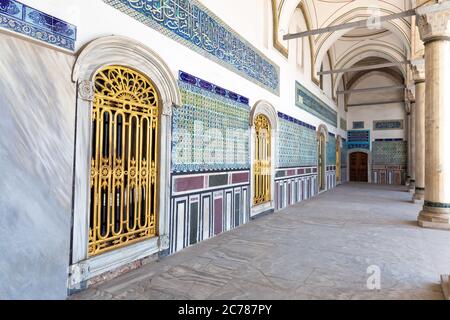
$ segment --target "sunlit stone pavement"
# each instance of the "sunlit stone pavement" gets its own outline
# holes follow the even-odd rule
[[[416,223],[420,205],[410,203],[411,196],[404,187],[347,184],[310,200],[277,213],[256,219],[248,224],[131,272],[71,297],[73,299],[284,299],[443,299],[439,275],[450,273],[450,231],[431,230],[419,228]],[[367,272],[380,268],[380,290],[368,290],[368,282],[374,274]]]

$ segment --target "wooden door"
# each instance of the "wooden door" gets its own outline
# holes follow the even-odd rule
[[[360,152],[355,152],[357,153],[352,153],[350,156],[350,181],[355,182],[368,182],[368,156],[366,153]]]

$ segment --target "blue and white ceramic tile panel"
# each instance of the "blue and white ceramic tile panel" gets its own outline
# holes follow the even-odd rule
[[[348,131],[348,141],[347,145],[348,149],[365,149],[370,150],[370,130],[352,130]]]
[[[174,109],[173,118],[172,167],[175,173],[185,173],[214,171],[250,169],[249,138],[248,134],[250,111],[247,98],[234,93],[184,72],[179,73],[179,86],[182,97],[183,106]],[[183,137],[183,132],[187,132],[191,137]],[[199,155],[199,149],[204,150]],[[232,146],[230,153],[229,147]]]
[[[402,139],[385,139],[383,140],[377,140],[373,142],[372,154],[373,158],[373,164],[382,165],[407,165],[407,142]]]
[[[348,153],[347,140],[343,138],[342,140],[341,159],[341,182],[347,182],[347,178],[348,162]]]
[[[336,128],[338,124],[338,115],[336,111],[331,108],[323,102],[316,96],[298,82],[296,80],[296,106],[304,110],[313,115],[326,122]]]
[[[353,129],[364,129],[365,127],[365,122],[363,121],[356,121],[354,122],[353,123]]]
[[[373,130],[403,130],[404,126],[404,120],[379,120],[373,122]]]
[[[334,134],[330,134],[329,137],[329,139],[327,145],[327,166],[331,166],[336,165],[336,138]]]
[[[327,168],[326,172],[327,186],[327,190],[329,190],[335,187],[336,185],[336,138],[335,134],[329,132],[329,136],[327,146],[327,164],[326,162]]]
[[[289,206],[307,199],[317,194],[317,156],[318,158],[316,127],[313,126],[280,112],[278,113],[279,123],[279,130],[277,138],[278,162],[278,167],[275,178],[275,209],[280,210]]]
[[[172,178],[170,229],[170,253],[174,252],[232,229],[248,222],[250,218],[250,184],[249,125],[250,113],[249,100],[245,97],[184,72],[179,71],[179,85],[183,105],[173,109]],[[227,151],[227,144],[232,145],[233,149]],[[194,153],[203,150],[196,159]],[[189,137],[183,136],[181,132],[187,132]],[[235,135],[240,131],[242,135]],[[188,154],[190,160],[185,159]],[[217,157],[220,152],[221,157]]]
[[[0,27],[37,40],[42,41],[55,46],[72,51],[74,51],[77,34],[76,26],[70,24],[64,21],[54,17],[14,0],[0,0]]]
[[[280,87],[280,69],[262,53],[233,30],[218,17],[197,1],[193,0],[103,0],[103,1],[124,13],[208,58],[216,62],[275,94],[279,95]]]
[[[278,113],[279,121],[279,129],[277,146],[278,154],[278,168],[285,168],[307,166],[317,166],[317,148],[316,127],[303,122],[280,112]]]
[[[372,155],[373,159],[372,174],[372,182],[379,184],[391,184],[400,185],[406,183],[407,157],[407,142],[402,139],[380,139],[373,142]]]

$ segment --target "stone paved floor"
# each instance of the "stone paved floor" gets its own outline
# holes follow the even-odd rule
[[[440,274],[450,272],[450,231],[428,230],[417,227],[416,218],[421,206],[408,203],[411,195],[402,188],[361,184],[348,184],[283,211],[260,218],[244,226],[165,258],[72,297],[72,299],[390,299],[443,299],[440,283]],[[381,291],[371,291],[367,289],[367,268],[372,265],[381,267]]]

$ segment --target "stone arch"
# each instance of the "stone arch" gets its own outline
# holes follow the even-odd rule
[[[336,138],[336,182],[337,184],[342,183],[342,137],[339,135],[337,135]]]
[[[255,120],[257,116],[264,115],[269,120],[271,128],[271,139],[270,143],[271,147],[271,169],[270,167],[271,175],[270,179],[271,189],[271,201],[258,205],[254,205],[253,201],[255,194],[255,169],[252,165],[251,172],[251,197],[252,201],[251,216],[253,217],[261,213],[274,209],[275,200],[275,173],[277,156],[276,141],[278,126],[278,115],[272,104],[264,100],[260,100],[253,106],[250,116],[251,138],[251,158],[253,162],[256,154],[256,148],[255,143],[256,139]]]
[[[328,127],[324,124],[320,124],[318,128],[317,129],[317,139],[319,139],[321,134],[323,134],[325,137],[325,141],[328,142],[329,138],[329,134]]]
[[[142,44],[132,39],[120,36],[108,36],[94,40],[82,49],[77,58],[73,68],[72,79],[77,85],[76,147],[73,208],[74,215],[73,230],[73,242],[69,282],[69,289],[76,290],[89,279],[139,259],[167,250],[169,246],[169,230],[171,151],[171,126],[172,108],[181,104],[181,97],[176,80],[169,68],[159,55]],[[159,158],[158,186],[159,190],[157,214],[158,218],[157,237],[135,244],[130,247],[125,247],[88,259],[87,249],[89,226],[90,162],[91,134],[92,136],[91,113],[93,105],[94,91],[93,80],[95,75],[102,67],[116,65],[134,69],[151,80],[158,92],[160,109]]]
[[[317,158],[318,170],[318,188],[319,192],[322,191],[326,191],[327,187],[327,146],[329,139],[329,132],[327,126],[324,124],[320,124],[317,130],[318,160]]]

